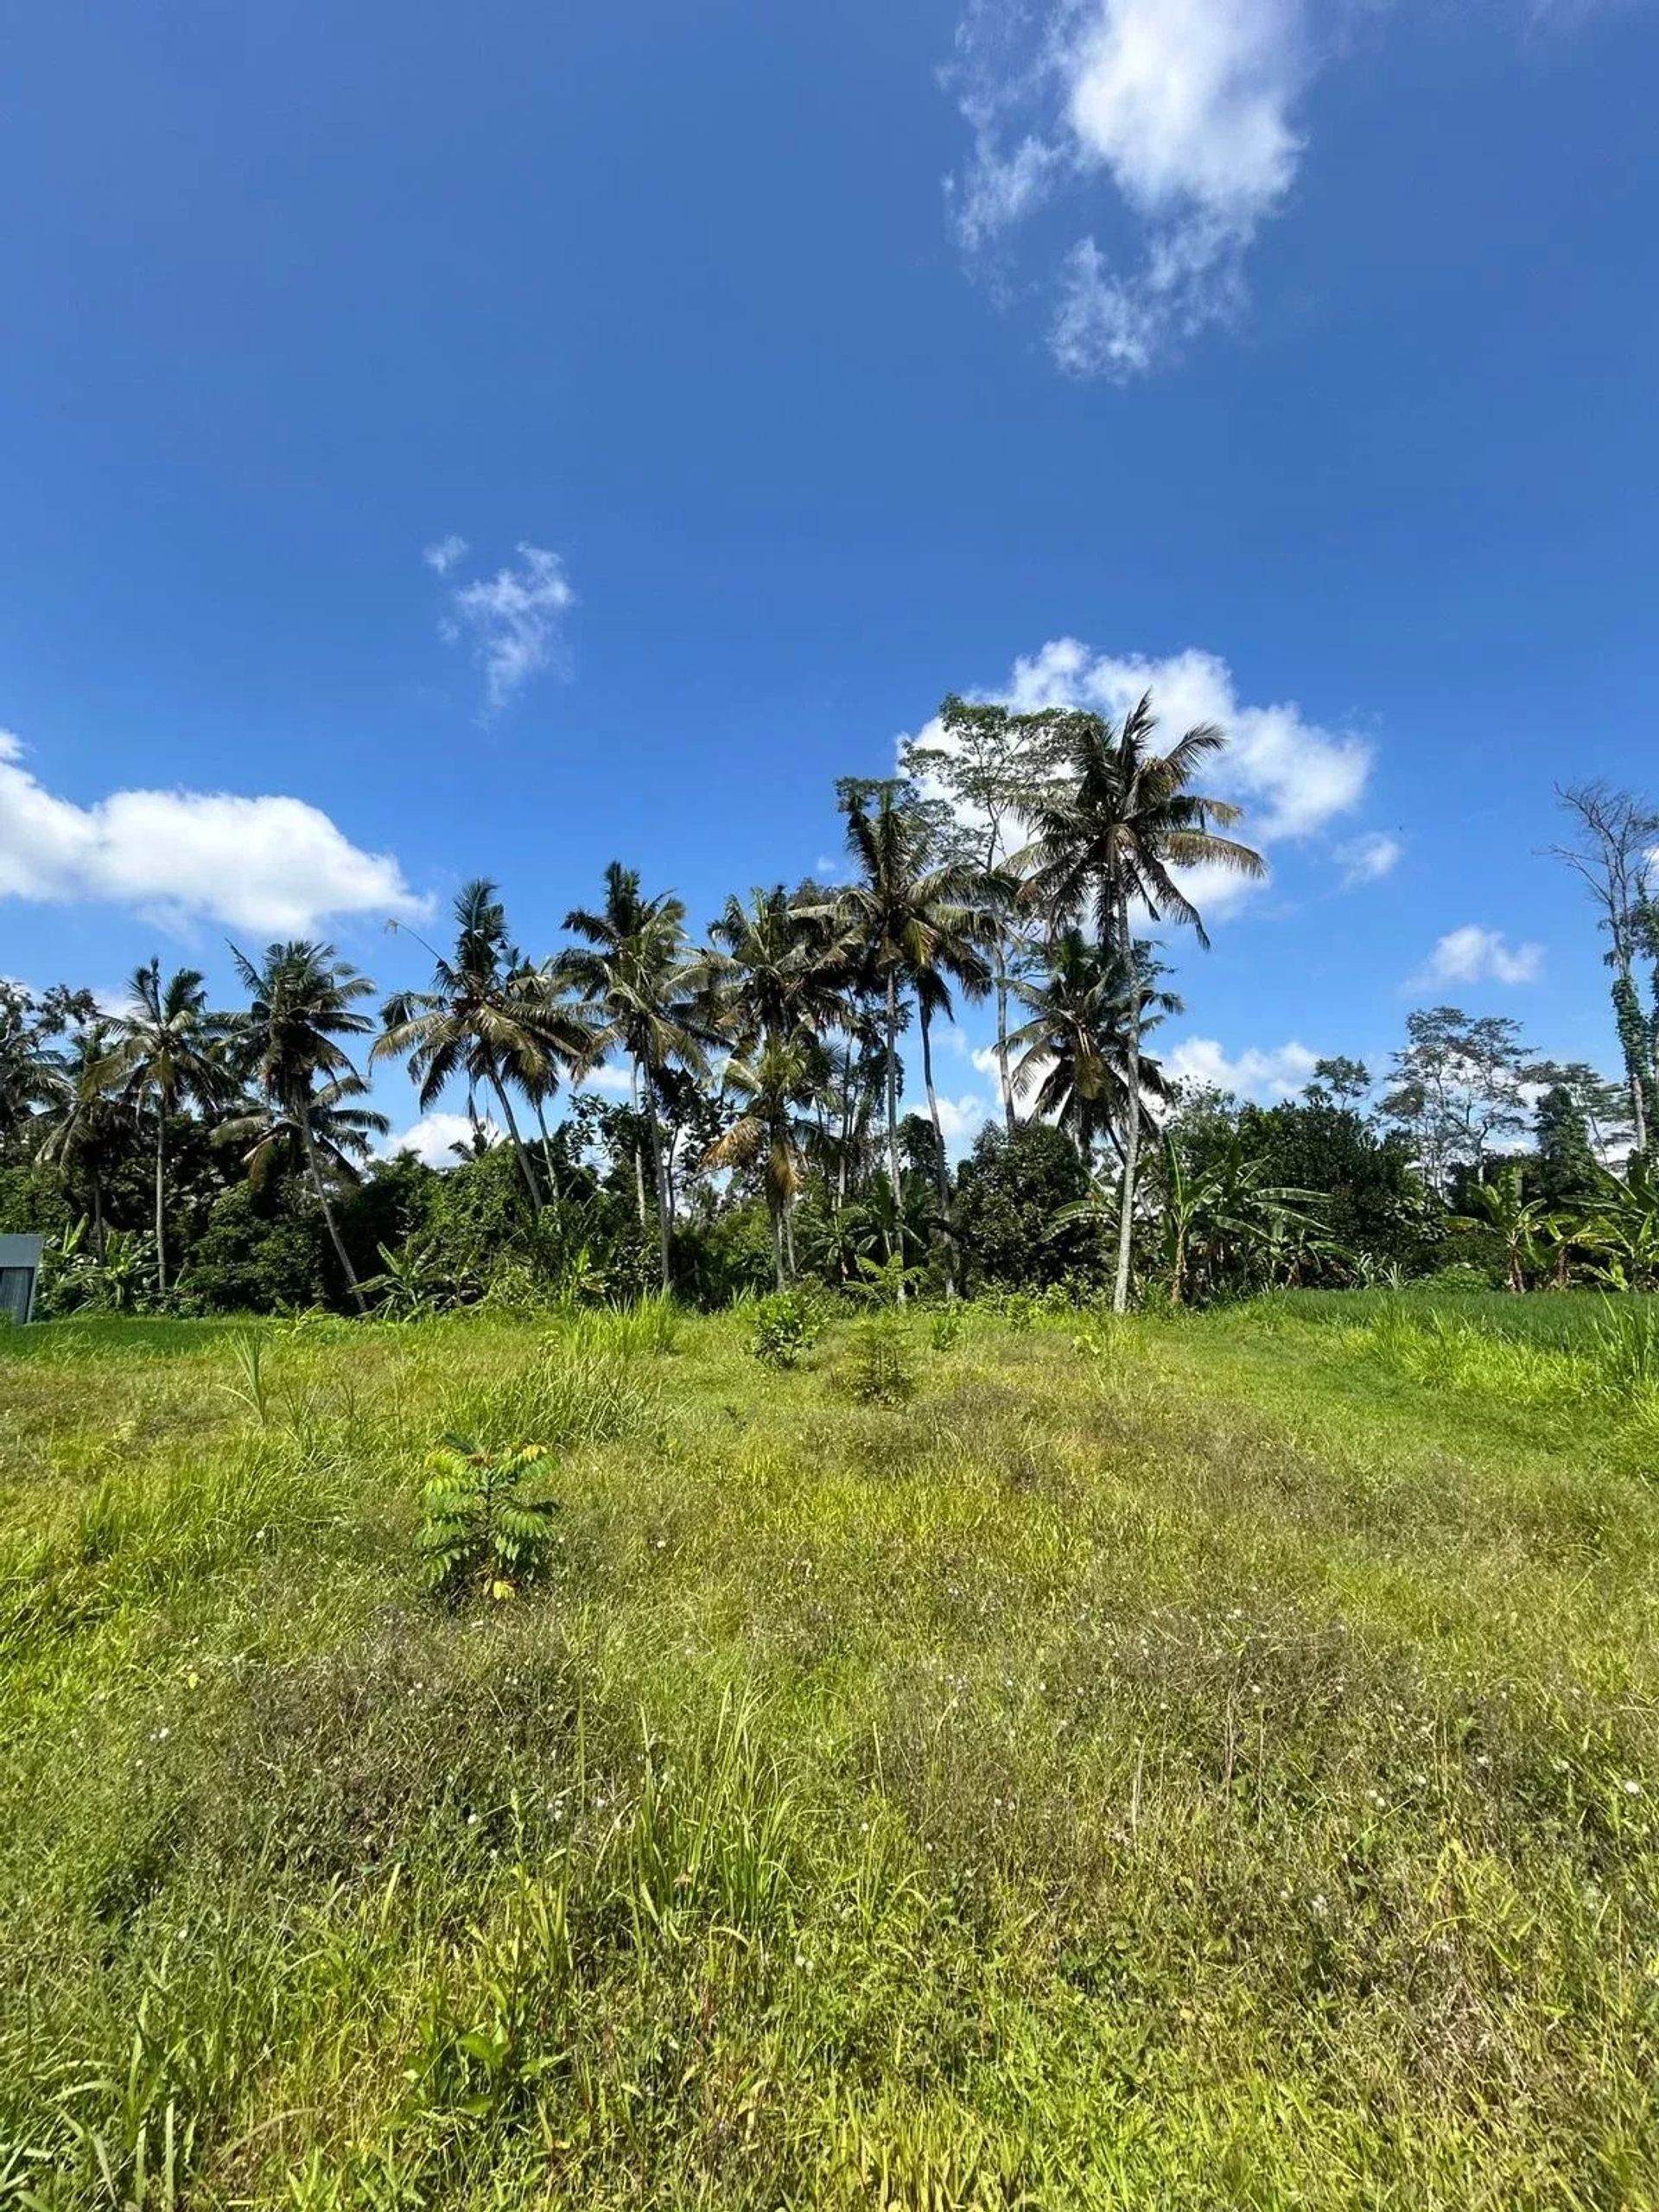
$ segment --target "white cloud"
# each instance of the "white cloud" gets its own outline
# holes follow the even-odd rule
[[[458,534],[450,533],[423,548],[423,557],[428,566],[441,576],[445,575],[462,559],[469,550],[468,541]]]
[[[1137,655],[1098,655],[1076,639],[1060,639],[1016,662],[1007,683],[990,694],[1020,711],[1076,706],[1119,718],[1150,690],[1161,741],[1170,743],[1198,721],[1217,723],[1229,742],[1205,769],[1204,786],[1247,810],[1238,834],[1255,847],[1314,836],[1362,800],[1371,766],[1371,749],[1362,738],[1311,722],[1293,701],[1256,706],[1242,702],[1229,663],[1213,653],[1193,648],[1157,660]],[[1262,885],[1221,869],[1183,871],[1182,883],[1205,916],[1234,911]],[[937,718],[920,732],[919,743],[948,747],[950,739]]]
[[[1295,177],[1302,143],[1293,114],[1315,60],[1302,0],[1051,0],[1034,46],[1029,39],[1030,11],[1017,0],[976,0],[958,33],[955,88],[975,141],[969,162],[951,187],[957,232],[969,251],[982,253],[1067,183],[1107,176],[1140,247],[1139,264],[1122,273],[1089,235],[1064,257],[1049,339],[1057,360],[1070,373],[1126,378],[1152,368],[1177,342],[1232,312],[1243,296],[1242,262],[1261,225],[1281,210]]]
[[[1150,690],[1161,731],[1169,741],[1198,721],[1217,722],[1229,739],[1209,778],[1220,793],[1251,807],[1251,835],[1268,840],[1306,836],[1359,803],[1370,768],[1370,748],[1356,734],[1331,732],[1306,720],[1293,701],[1259,706],[1241,702],[1229,663],[1214,653],[1191,648],[1166,658],[1099,655],[1073,638],[1049,642],[1036,656],[1016,662],[1009,690],[1010,702],[1020,709],[1074,704],[1119,717]]]
[[[16,737],[0,731],[0,893],[42,902],[107,899],[175,921],[213,920],[238,930],[275,936],[310,935],[328,918],[365,914],[419,918],[430,903],[411,893],[395,857],[364,852],[352,844],[326,814],[296,798],[149,790],[122,790],[85,808],[49,792],[20,764],[23,749]]]
[[[387,1139],[380,1148],[382,1156],[391,1160],[404,1153],[412,1153],[430,1167],[445,1167],[457,1165],[457,1157],[452,1147],[457,1144],[470,1146],[475,1128],[480,1127],[492,1147],[502,1141],[504,1133],[494,1122],[486,1118],[477,1123],[464,1114],[438,1112],[426,1116],[403,1134]]]
[[[990,1112],[988,1102],[977,1093],[965,1093],[956,1098],[941,1093],[938,1099],[940,1129],[948,1152],[954,1154],[966,1149]],[[925,1105],[911,1109],[924,1112]]]
[[[1532,941],[1511,947],[1503,933],[1471,923],[1441,936],[1425,969],[1413,981],[1413,987],[1491,982],[1505,985],[1520,985],[1536,980],[1541,969],[1544,947]]]
[[[1396,839],[1380,833],[1365,833],[1337,848],[1336,857],[1344,868],[1343,888],[1351,888],[1380,880],[1390,874],[1403,855],[1403,847]]]
[[[454,587],[449,594],[449,611],[441,631],[451,642],[468,634],[474,640],[475,659],[485,675],[487,708],[493,713],[507,705],[531,678],[554,664],[560,647],[563,619],[575,598],[559,556],[545,549],[521,542],[517,548],[519,566],[503,566],[494,575]]]
[[[627,1067],[602,1063],[582,1077],[575,1087],[578,1089],[591,1089],[620,1098],[630,1098],[632,1093],[632,1082]]]
[[[1296,1096],[1313,1077],[1318,1055],[1295,1040],[1269,1050],[1249,1047],[1230,1058],[1217,1040],[1196,1036],[1184,1040],[1167,1054],[1163,1064],[1167,1076],[1198,1086],[1212,1086],[1236,1096],[1262,1103],[1271,1103]]]

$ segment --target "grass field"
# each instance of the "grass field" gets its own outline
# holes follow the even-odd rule
[[[968,1316],[945,1346],[914,1319],[914,1400],[871,1406],[847,1395],[844,1325],[785,1374],[753,1359],[743,1318],[302,1325],[57,1324],[0,1343],[0,2205],[45,2207],[1009,2207],[1659,2206],[1659,1348],[1652,1312],[1576,1300],[1287,1299],[1190,1321]],[[446,1610],[423,1593],[416,1546],[425,1455],[443,1432],[551,1445],[558,1565],[544,1588],[499,1605]]]

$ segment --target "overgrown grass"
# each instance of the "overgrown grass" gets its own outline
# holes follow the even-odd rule
[[[42,2207],[665,2207],[1615,2206],[1659,2203],[1653,2075],[1659,1978],[1654,1383],[1641,1326],[1586,1300],[1289,1300],[1192,1320],[906,1321],[912,1399],[849,1396],[845,1324],[781,1373],[754,1359],[751,1316],[468,1319],[412,1325],[70,1324],[0,1338],[0,2204]],[[423,1596],[416,1541],[425,1453],[442,1433],[551,1446],[557,1566],[539,1593],[453,1614]]]

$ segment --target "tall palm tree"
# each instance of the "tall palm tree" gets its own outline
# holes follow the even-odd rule
[[[982,996],[992,981],[984,948],[993,940],[1002,881],[958,855],[937,857],[934,832],[902,787],[889,782],[873,787],[854,785],[842,787],[848,847],[859,874],[839,895],[836,906],[848,958],[861,966],[880,996],[885,1047],[887,1172],[892,1190],[899,1191],[898,1038],[906,1001],[913,995],[920,1018],[925,1093],[943,1158],[943,1130],[931,1068],[931,1026],[936,1016],[951,1012],[950,981],[971,996]]]
[[[111,1029],[102,1019],[81,1029],[66,1051],[51,1054],[44,1071],[45,1100],[37,1156],[42,1164],[57,1167],[68,1185],[84,1174],[90,1198],[92,1249],[101,1265],[106,1251],[103,1197],[106,1175],[128,1122],[123,1107],[111,1090]]]
[[[509,944],[504,906],[492,880],[476,878],[464,886],[454,901],[455,946],[448,957],[426,946],[435,964],[429,989],[393,994],[382,1007],[383,1031],[371,1049],[371,1059],[394,1058],[405,1060],[423,1112],[431,1110],[452,1077],[463,1076],[470,1096],[480,1085],[493,1094],[511,1138],[533,1217],[540,1215],[541,1194],[512,1103],[511,1085],[527,1090],[533,1099],[549,1095],[559,1068],[579,1072],[593,1058],[594,1039],[590,1027],[562,999],[550,968],[531,968]]]
[[[1122,1136],[1132,1107],[1145,1119],[1144,1098],[1167,1099],[1171,1090],[1157,1061],[1140,1053],[1138,1084],[1126,1089],[1127,1048],[1124,1038],[1132,992],[1127,969],[1115,951],[1103,954],[1077,927],[1069,927],[1052,942],[1047,969],[1038,979],[1011,978],[1011,988],[1031,1018],[1007,1035],[1008,1046],[1020,1056],[1012,1073],[1013,1088],[1022,1096],[1035,1086],[1034,1110],[1068,1130],[1088,1163],[1096,1138],[1105,1133],[1122,1152]],[[1181,1001],[1173,994],[1146,988],[1148,948],[1137,944],[1135,955],[1143,975],[1139,1008],[1141,1039],[1166,1014],[1181,1012]]]
[[[370,1134],[384,1134],[390,1126],[383,1115],[344,1103],[365,1096],[367,1089],[340,1039],[370,1033],[375,1025],[358,1003],[373,994],[373,984],[338,956],[333,945],[302,940],[270,944],[257,967],[232,945],[233,958],[252,1003],[238,1025],[263,1113],[251,1124],[245,1118],[229,1126],[235,1135],[255,1134],[254,1155],[282,1141],[296,1140],[350,1294],[359,1314],[366,1311],[359,1285],[340,1236],[322,1170],[325,1157],[336,1170],[355,1176],[351,1154],[365,1154]]]
[[[129,979],[129,1003],[111,1019],[111,1047],[106,1071],[111,1086],[119,1086],[136,1104],[152,1103],[155,1114],[155,1224],[156,1286],[159,1297],[166,1294],[166,1147],[168,1118],[188,1099],[212,1107],[232,1094],[235,1077],[225,1050],[230,1027],[225,1017],[209,1011],[203,976],[196,969],[180,969],[163,982],[158,959],[152,959]]]
[[[806,1109],[823,1087],[827,1059],[822,1047],[802,1028],[764,1044],[749,1056],[734,1054],[723,1071],[722,1085],[743,1102],[743,1111],[703,1154],[703,1166],[711,1168],[760,1166],[771,1224],[777,1287],[784,1289],[794,1271],[791,1208],[805,1179],[807,1149],[816,1126]]]
[[[702,1040],[710,1029],[706,968],[687,948],[683,902],[671,893],[645,899],[638,873],[613,860],[605,871],[605,903],[597,909],[574,908],[565,918],[564,928],[584,941],[561,952],[550,965],[551,976],[577,990],[591,1014],[594,1058],[619,1050],[628,1058],[634,1104],[644,1114],[652,1157],[662,1287],[670,1288],[670,1208],[658,1089],[663,1075],[676,1060],[700,1076],[707,1071]]]
[[[1131,907],[1139,902],[1153,918],[1192,926],[1202,945],[1210,944],[1198,912],[1172,871],[1203,866],[1256,879],[1266,872],[1261,855],[1242,842],[1216,833],[1238,820],[1236,807],[1188,788],[1201,763],[1224,748],[1224,734],[1212,724],[1196,724],[1165,753],[1152,747],[1156,724],[1148,692],[1118,725],[1096,714],[1067,709],[1047,718],[1062,773],[1033,807],[1033,841],[1016,864],[1030,870],[1023,896],[1061,927],[1084,915],[1093,918],[1098,944],[1129,958]],[[1122,1188],[1114,1308],[1127,1310],[1141,1132],[1140,1113],[1128,1112],[1124,1125]],[[1132,1096],[1139,1065],[1143,985],[1133,976],[1123,1034],[1124,1094]]]

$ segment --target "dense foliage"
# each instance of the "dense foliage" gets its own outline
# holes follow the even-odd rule
[[[613,862],[598,905],[567,915],[568,944],[537,959],[518,947],[494,885],[467,884],[427,987],[385,999],[328,944],[296,941],[234,957],[245,1003],[216,1008],[199,971],[143,965],[113,1011],[81,989],[0,985],[0,1226],[50,1238],[42,1309],[211,1313],[329,1308],[412,1315],[464,1306],[630,1299],[658,1288],[706,1307],[808,1281],[849,1291],[887,1265],[896,1295],[1031,1291],[1205,1303],[1284,1285],[1345,1287],[1457,1270],[1471,1283],[1636,1289],[1659,1284],[1659,1198],[1649,1162],[1659,1019],[1651,809],[1595,785],[1563,795],[1581,836],[1566,855],[1595,895],[1607,940],[1619,1075],[1539,1056],[1510,1018],[1443,1005],[1415,1009],[1382,1077],[1349,1057],[1321,1060],[1302,1094],[1263,1105],[1174,1083],[1156,1054],[1160,1021],[1180,1009],[1161,948],[1136,930],[1182,926],[1207,944],[1185,870],[1258,871],[1229,805],[1193,788],[1225,739],[1204,726],[1158,750],[1149,700],[1120,721],[1066,709],[1027,714],[950,699],[938,745],[911,748],[901,778],[840,786],[849,879],[730,898],[699,944],[680,901]],[[1001,1112],[953,1166],[934,1068],[938,1028],[965,1000],[991,1002]],[[388,1123],[366,1101],[366,1062],[405,1066],[423,1111],[461,1096],[473,1134],[442,1168],[376,1151]],[[601,1067],[626,1081],[626,1100],[582,1087]],[[927,1110],[904,1110],[915,1077]]]

